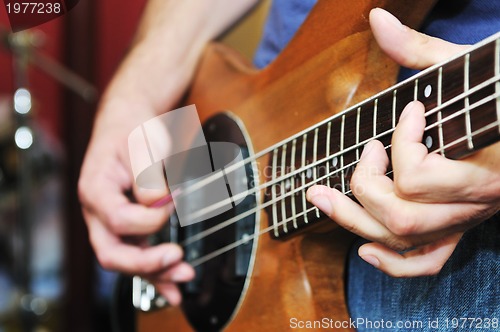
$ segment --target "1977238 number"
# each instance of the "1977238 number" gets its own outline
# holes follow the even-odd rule
[[[27,2],[17,2],[13,3],[7,3],[6,5],[7,13],[9,14],[13,13],[14,14],[57,14],[61,13],[63,9],[61,3],[57,2],[49,3]]]
[[[459,328],[478,329],[498,329],[500,325],[499,318],[452,318],[445,320],[446,328],[451,328],[455,329]]]

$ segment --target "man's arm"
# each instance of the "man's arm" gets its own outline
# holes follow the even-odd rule
[[[308,199],[343,227],[374,242],[361,246],[358,253],[366,261],[392,276],[418,276],[438,273],[453,252],[463,232],[495,214],[500,209],[500,142],[487,148],[466,159],[458,161],[449,160],[438,154],[429,154],[422,141],[425,124],[423,104],[412,101],[403,112],[392,139],[392,163],[394,174],[394,181],[385,176],[390,159],[380,141],[373,141],[366,145],[351,180],[353,193],[361,204],[357,204],[338,191],[322,186],[315,186],[308,191]],[[382,49],[400,64],[409,67],[421,69],[442,61],[467,48],[467,46],[453,44],[421,34],[402,25],[390,14],[380,9],[374,9],[369,16],[374,35]],[[414,249],[401,254],[397,251]]]
[[[105,268],[144,276],[154,283],[172,305],[181,301],[175,282],[187,281],[193,277],[195,271],[187,264],[182,262],[182,250],[176,244],[166,244],[150,247],[145,243],[145,237],[160,228],[167,218],[172,206],[157,208],[149,206],[167,193],[135,188],[130,166],[127,144],[128,136],[133,129],[145,121],[173,108],[189,84],[199,58],[206,44],[222,32],[255,4],[258,0],[182,0],[150,0],[145,9],[132,49],[124,60],[101,100],[91,139],[82,168],[79,183],[79,194],[92,245],[101,264]],[[131,202],[126,194],[132,190],[135,202]]]

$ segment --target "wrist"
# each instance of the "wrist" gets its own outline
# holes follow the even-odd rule
[[[174,106],[188,85],[195,65],[191,65],[174,60],[174,56],[162,50],[141,42],[133,48],[124,60],[103,95],[99,109],[115,109],[115,107],[109,107],[110,104],[116,105],[120,104],[127,110],[139,109],[137,106],[144,108],[155,114],[160,114],[166,111],[171,107]]]

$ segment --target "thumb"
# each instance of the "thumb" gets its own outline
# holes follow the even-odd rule
[[[400,65],[414,69],[423,69],[445,60],[469,47],[466,45],[459,45],[447,42],[443,40],[429,36],[414,30],[402,24],[398,19],[388,12],[380,8],[375,8],[370,13],[370,23],[372,31],[381,49]]]
[[[359,248],[358,253],[361,258],[390,276],[397,277],[414,277],[419,276],[434,275],[440,272],[440,271],[455,249],[463,233],[457,233],[446,237],[436,242],[422,246],[402,254],[396,252],[379,243],[369,243],[364,245]]]

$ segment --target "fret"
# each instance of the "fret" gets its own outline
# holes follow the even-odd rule
[[[307,225],[308,221],[308,216],[306,212],[305,214],[306,208],[306,192],[305,188],[306,186],[306,171],[302,171],[301,173],[302,185],[303,189],[301,190],[302,194],[302,209],[304,213],[304,221]],[[301,166],[302,169],[305,169],[306,165],[306,153],[307,137],[307,133],[303,135],[302,149]]]
[[[500,95],[500,81],[498,81],[498,77],[500,76],[500,38],[495,39],[494,63],[494,71],[495,75],[497,78],[497,80],[495,84],[495,91],[497,95]],[[499,124],[498,127],[498,131],[500,134],[500,97],[497,96],[496,101],[496,110],[497,120]]]
[[[356,121],[356,146],[359,146],[360,138],[360,121],[361,107],[359,107],[357,108]],[[359,160],[360,158],[359,148],[356,148],[356,160]]]
[[[286,193],[285,181],[283,180],[280,185],[280,189],[281,213],[281,221],[286,220],[286,199],[287,198],[283,197]],[[287,174],[286,169],[286,156],[287,144],[286,144],[282,146],[281,165],[280,177],[285,178],[286,174]],[[287,221],[283,222],[283,231],[286,233],[288,233]]]
[[[440,109],[437,115],[438,119],[439,126],[438,124],[438,130],[439,142],[440,152],[442,156],[445,156],[444,141],[443,129],[442,122],[442,112]],[[443,68],[439,67],[438,74],[438,78],[437,105],[439,108],[442,104],[442,84]]]
[[[315,164],[317,160],[318,141],[318,137],[319,127],[317,127],[314,132],[313,154],[313,164]],[[313,183],[316,183],[317,179],[317,166],[314,166],[313,169]],[[318,208],[316,207],[315,206],[315,210],[317,218],[320,218],[320,212]]]
[[[418,92],[419,80],[418,78],[414,80],[414,92],[413,99],[414,101],[418,100]]]
[[[378,99],[375,99],[374,103],[373,114],[373,136],[374,138],[377,134],[377,129],[376,131],[377,125],[377,119],[378,103]]]
[[[396,114],[397,96],[397,90],[396,88],[393,92],[392,103],[392,128],[394,129],[396,126]]]
[[[327,125],[326,145],[326,153],[325,157],[328,158],[326,162],[326,171],[328,175],[330,174],[330,164],[329,159],[330,155],[331,135],[331,126],[332,122],[330,120]],[[330,177],[331,176],[327,176],[327,186],[330,187]]]
[[[272,213],[273,217],[274,233],[275,237],[279,236],[278,226],[279,228],[278,222],[276,198],[276,184],[272,184],[271,189],[272,196],[271,198],[273,202],[272,205]],[[277,160],[278,150],[274,148],[273,154],[272,175],[272,180],[273,182],[276,178],[277,164]]]
[[[346,192],[345,189],[345,182],[344,161],[344,139],[345,123],[345,119],[346,115],[344,114],[343,113],[342,118],[340,136],[340,156],[341,182],[341,190],[344,194]]]
[[[499,125],[498,121],[491,123],[488,125],[471,133],[474,137],[475,136],[482,134]],[[452,147],[462,142],[463,141],[468,139],[468,137],[464,136],[464,137],[456,139],[456,140],[449,143],[443,148],[448,148]],[[461,155],[457,155],[458,158],[462,157]],[[499,139],[497,136],[495,142]],[[462,155],[467,155],[466,153]]]
[[[296,214],[297,214],[296,209],[296,198],[294,193],[291,197],[292,205],[291,203],[292,217],[293,226],[296,230],[298,228]],[[295,170],[296,144],[297,140],[295,138],[292,142],[291,160],[290,163],[291,171],[289,172],[294,172]],[[291,192],[295,192],[295,179],[291,177]]]
[[[470,103],[468,94],[470,86],[469,70],[470,62],[470,53],[465,55],[464,72],[464,92],[466,96],[464,100],[465,106],[465,120],[467,139],[467,144],[469,149],[473,151],[474,147],[472,140],[472,135],[470,111]]]
[[[470,51],[469,82],[469,99],[470,111],[471,131],[473,139],[473,150],[468,149],[468,153],[472,152],[484,146],[485,143],[493,139],[494,135],[498,135],[497,128],[475,135],[474,134],[478,130],[488,125],[497,118],[496,82],[499,80],[496,76],[495,69],[496,54],[495,50],[496,44],[493,42],[484,47]],[[490,102],[483,102],[489,98]],[[491,82],[491,84],[484,84],[487,82]]]

